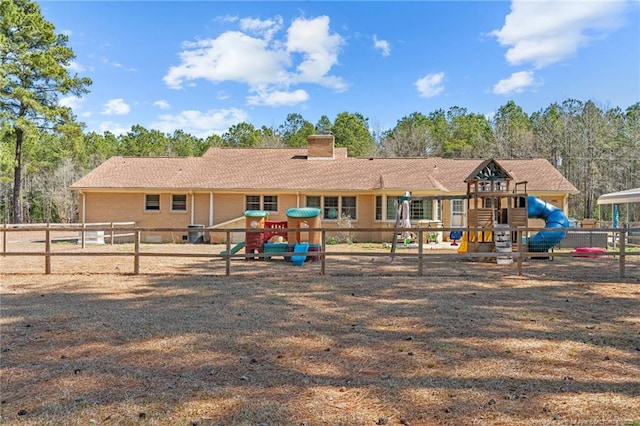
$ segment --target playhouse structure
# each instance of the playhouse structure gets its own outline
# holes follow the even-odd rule
[[[291,208],[287,210],[287,221],[269,221],[269,212],[260,210],[245,210],[245,223],[247,231],[245,237],[245,241],[237,246],[244,246],[245,254],[257,255],[263,254],[262,258],[267,261],[271,260],[272,256],[284,253],[295,253],[289,257],[285,257],[285,260],[290,259],[294,264],[299,266],[307,260],[306,253],[321,252],[321,231],[316,229],[321,227],[320,217],[321,209],[306,207],[304,208]],[[311,262],[320,260],[319,255],[309,255]],[[307,227],[310,231],[304,231]],[[255,256],[253,258],[258,258],[262,256]]]

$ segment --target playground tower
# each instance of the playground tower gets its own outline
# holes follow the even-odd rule
[[[490,230],[496,226],[508,228],[527,227],[528,213],[527,181],[512,183],[513,177],[494,159],[489,159],[482,162],[465,180],[467,187],[467,223],[470,231],[464,236],[468,252],[489,252],[507,242],[510,250],[517,234],[513,232],[505,237],[504,233],[497,236]],[[474,233],[473,228],[477,228]]]

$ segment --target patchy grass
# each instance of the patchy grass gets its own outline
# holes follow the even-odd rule
[[[347,276],[322,277],[295,269],[286,276],[268,273],[247,277],[165,275],[60,274],[48,276],[27,273],[1,275],[1,313],[0,424],[52,424],[343,425],[600,424],[638,425],[640,400],[640,289],[636,283],[560,280],[488,274],[473,277]]]

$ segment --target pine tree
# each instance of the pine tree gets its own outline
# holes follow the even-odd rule
[[[78,96],[88,92],[88,86],[92,83],[90,79],[70,75],[68,68],[75,56],[71,48],[67,47],[68,37],[63,34],[56,34],[54,25],[43,18],[38,4],[27,0],[0,0],[0,123],[9,125],[12,130],[12,138],[15,142],[15,149],[12,206],[12,219],[14,223],[21,223],[23,219],[21,196],[22,177],[23,144],[27,138],[36,138],[41,131],[53,131],[59,133],[80,133],[70,108],[59,105],[59,96],[72,94]]]

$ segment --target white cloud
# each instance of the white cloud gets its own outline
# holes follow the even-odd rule
[[[69,65],[66,67],[68,71],[79,72],[85,71],[85,68],[79,64],[75,61],[70,61]]]
[[[127,115],[130,111],[130,106],[124,102],[123,98],[119,98],[110,100],[105,104],[103,109],[102,114],[107,115]]]
[[[558,62],[573,54],[581,47],[585,46],[595,38],[601,37],[621,26],[621,16],[626,6],[626,2],[617,0],[609,1],[525,0],[513,0],[510,13],[506,17],[503,27],[490,33],[495,36],[500,44],[508,48],[506,58],[511,65],[530,63],[539,68]]]
[[[167,100],[162,99],[164,100],[159,100],[154,102],[153,105],[163,110],[170,109],[170,105]]]
[[[265,40],[254,38],[243,33],[235,31],[224,32],[219,38],[201,40],[184,44],[185,50],[180,53],[181,64],[177,66],[172,66],[163,79],[169,87],[177,89],[182,87],[183,82],[198,79],[205,79],[215,83],[230,81],[245,83],[252,87],[267,84],[286,83],[288,76],[284,67],[289,61],[288,55],[282,50],[270,50],[269,45]]]
[[[220,16],[215,18],[214,20],[218,22],[225,23],[235,23],[239,21],[239,17],[234,15],[223,15],[225,16]]]
[[[386,57],[390,55],[391,47],[389,42],[385,40],[379,40],[376,35],[373,36],[374,48],[381,50],[383,57]]]
[[[240,20],[240,29],[243,31],[261,36],[267,41],[270,41],[279,30],[281,30],[283,23],[282,17],[278,16],[271,20],[263,20],[252,18],[244,18]]]
[[[493,86],[493,94],[508,95],[514,93],[521,93],[526,88],[536,84],[533,71],[522,71],[513,73],[509,78],[501,80]]]
[[[109,66],[127,71],[133,72],[137,71],[137,69],[132,67],[125,67],[120,63],[115,61],[111,61],[110,59],[106,57],[101,57],[101,62],[106,65]]]
[[[76,109],[80,108],[84,101],[84,99],[79,97],[73,96],[68,96],[62,98],[58,100],[59,105],[64,107],[68,107],[75,110]]]
[[[297,18],[288,29],[286,46],[289,53],[302,53],[304,59],[297,67],[298,74],[294,77],[294,81],[319,84],[327,86],[339,91],[346,90],[346,84],[338,77],[326,76],[333,66],[338,63],[337,57],[340,49],[344,42],[343,38],[337,33],[330,34],[329,25],[330,21],[327,15],[312,19]]]
[[[299,89],[292,92],[281,91],[263,92],[259,92],[258,94],[247,97],[248,104],[255,106],[261,105],[272,106],[280,106],[284,105],[289,106],[298,104],[307,101],[309,97],[308,93],[301,89]]]
[[[190,110],[186,110],[174,115],[160,115],[157,122],[152,123],[150,127],[165,133],[173,133],[175,130],[180,129],[187,133],[197,137],[206,137],[215,134],[223,134],[230,127],[234,125],[247,120],[248,116],[243,110],[233,108],[229,109],[211,110],[205,112]]]
[[[119,62],[112,61],[108,58],[107,57],[103,57],[102,56],[101,61],[103,64],[117,68],[123,68],[122,64],[118,63]]]
[[[328,16],[322,16],[310,19],[298,18],[286,29],[286,33],[276,37],[283,29],[282,17],[277,17],[270,20],[261,20],[249,18],[238,20],[240,31],[228,31],[221,34],[216,38],[183,43],[183,51],[179,53],[180,64],[170,67],[163,79],[170,88],[179,89],[195,80],[203,79],[216,84],[223,82],[234,82],[246,84],[250,95],[246,98],[253,102],[267,102],[268,97],[265,93],[272,95],[276,98],[287,98],[287,102],[297,99],[307,100],[309,95],[301,96],[302,92],[290,88],[298,84],[319,84],[339,91],[346,90],[347,85],[341,77],[329,74],[333,66],[338,63],[338,53],[344,41],[339,34],[330,32]]]
[[[101,122],[98,126],[98,133],[104,134],[107,131],[117,136],[126,134],[130,129],[130,127],[125,127],[121,124],[109,121],[104,121],[106,122]]]
[[[428,74],[423,77],[419,79],[414,83],[418,91],[420,97],[432,97],[436,96],[444,91],[443,80],[444,82],[445,73],[443,72]]]

